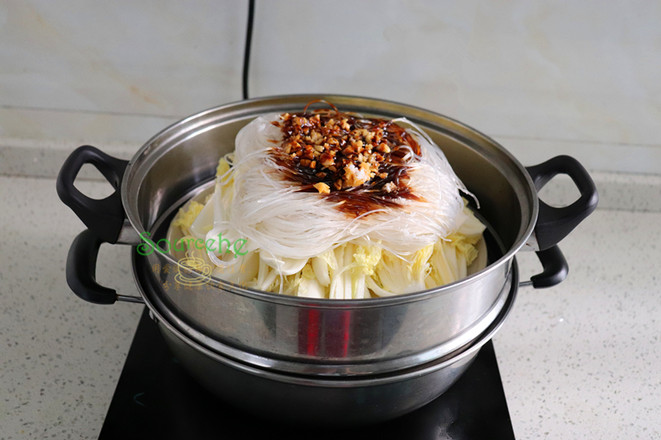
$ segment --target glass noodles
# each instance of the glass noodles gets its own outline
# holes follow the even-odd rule
[[[171,251],[176,258],[199,258],[211,266],[213,276],[259,290],[313,298],[354,299],[387,296],[418,291],[454,282],[486,266],[486,252],[482,236],[485,228],[466,205],[461,192],[471,196],[455,174],[442,152],[423,131],[404,118],[392,120],[369,118],[341,112],[332,105],[330,109],[260,116],[244,127],[236,136],[235,151],[220,159],[214,188],[182,206],[170,225],[169,238],[184,246],[172,246]]]

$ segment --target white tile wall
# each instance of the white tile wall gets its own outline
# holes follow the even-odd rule
[[[0,53],[2,64],[0,91],[3,106],[25,108],[147,115],[179,115],[221,102],[238,98],[238,76],[243,44],[239,39],[243,31],[245,12],[241,2],[196,1],[192,2],[130,1],[104,2],[77,0],[57,1],[34,0],[2,3]]]
[[[528,165],[561,153],[573,154],[591,170],[661,174],[661,3],[655,0],[621,1],[524,1],[354,1],[312,2],[301,0],[257,1],[250,86],[252,96],[300,92],[334,92],[386,98],[425,107],[458,119],[497,139]],[[38,141],[120,143],[138,146],[169,122],[211,106],[240,99],[240,77],[247,4],[244,0],[105,2],[77,0],[25,0],[0,2],[0,148],[13,148],[30,138]]]

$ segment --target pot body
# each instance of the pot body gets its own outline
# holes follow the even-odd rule
[[[494,270],[489,274],[491,282],[503,285],[500,290],[485,290],[485,281],[476,281],[473,288],[457,288],[441,292],[430,291],[417,296],[414,301],[409,295],[376,302],[367,300],[343,301],[304,302],[297,298],[268,295],[256,297],[254,293],[222,288],[210,289],[206,283],[194,286],[177,286],[176,276],[165,266],[160,266],[160,278],[153,273],[158,264],[150,264],[147,257],[134,254],[134,273],[143,298],[192,340],[223,355],[260,367],[300,374],[313,374],[321,376],[359,376],[398,370],[425,363],[454,351],[474,340],[495,320],[505,306],[514,282],[510,264],[506,275]],[[200,315],[212,325],[204,327],[199,324]]]
[[[189,373],[204,387],[231,405],[260,417],[287,423],[334,427],[346,427],[383,422],[416,410],[443,394],[465,371],[477,355],[478,351],[453,361],[448,361],[446,366],[430,372],[379,384],[366,381],[354,384],[345,383],[343,387],[327,386],[312,379],[306,383],[281,374],[266,374],[256,369],[246,367],[183,338],[161,325],[160,329],[169,347]]]
[[[141,300],[122,296],[96,283],[93,270],[101,241],[130,243],[149,261],[150,278],[142,278],[167,309],[183,323],[180,328],[194,340],[217,349],[257,368],[265,366],[289,373],[347,377],[397,371],[436,360],[474,339],[488,327],[502,310],[512,283],[512,263],[515,255],[525,244],[538,242],[538,248],[557,257],[551,275],[542,274],[547,286],[560,282],[566,274],[566,264],[555,244],[596,207],[596,188],[583,168],[573,159],[565,157],[559,167],[550,162],[526,169],[494,140],[465,125],[444,116],[415,107],[374,99],[345,96],[297,95],[254,99],[203,111],[170,126],[149,140],[128,163],[109,157],[93,147],[81,147],[64,163],[57,182],[58,194],[89,227],[73,243],[67,263],[67,279],[74,292],[92,302],[111,303],[119,299]],[[390,118],[405,117],[425,131],[443,151],[458,177],[479,201],[476,213],[488,226],[488,266],[458,282],[430,290],[386,298],[355,300],[313,300],[250,290],[212,277],[155,248],[166,235],[169,222],[178,208],[214,180],[218,159],[233,150],[237,132],[260,114],[299,111],[309,102],[323,97],[344,111],[359,113],[367,117]],[[554,175],[566,171],[578,186],[582,197],[570,207],[555,209],[538,201],[537,191]],[[73,184],[82,163],[93,163],[117,189],[116,193],[99,202],[81,195]]]
[[[512,257],[525,244],[535,225],[538,207],[535,188],[528,173],[509,153],[489,138],[455,121],[421,109],[385,101],[350,97],[331,96],[325,98],[345,111],[381,118],[406,117],[426,131],[443,150],[456,173],[480,202],[478,213],[490,227],[490,263],[487,268],[457,283],[425,292],[387,298],[352,301],[316,301],[251,291],[196,273],[166,253],[154,251],[148,256],[165,302],[196,329],[214,339],[250,354],[280,360],[283,369],[300,360],[307,361],[306,372],[316,371],[325,374],[363,374],[375,371],[389,371],[429,361],[450,352],[479,335],[502,307],[508,288]],[[193,116],[165,130],[150,140],[128,165],[122,181],[122,202],[128,218],[136,232],[150,232],[154,246],[164,235],[173,212],[213,178],[219,158],[233,150],[236,134],[243,126],[260,114],[301,110],[314,96],[267,98],[216,108]],[[154,250],[147,245],[142,251]]]
[[[279,422],[334,427],[344,427],[382,422],[408,413],[425,405],[444,393],[466,371],[485,343],[489,341],[502,325],[513,305],[517,290],[516,284],[517,276],[514,268],[514,281],[506,296],[506,300],[500,312],[489,324],[482,334],[465,346],[449,354],[422,365],[393,373],[351,377],[332,378],[315,375],[295,375],[268,368],[260,368],[232,359],[199,344],[161,313],[164,309],[156,303],[152,303],[153,295],[147,291],[147,303],[168,345],[186,369],[206,388],[232,405],[261,417],[270,418]]]

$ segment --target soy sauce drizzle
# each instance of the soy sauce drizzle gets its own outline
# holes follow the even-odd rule
[[[413,192],[409,185],[409,165],[421,152],[420,145],[404,128],[389,120],[363,117],[339,111],[335,106],[325,101],[311,101],[302,112],[281,114],[280,120],[271,123],[281,129],[282,141],[270,149],[270,155],[280,168],[282,179],[299,187],[299,191],[316,193],[334,203],[339,203],[338,209],[354,218],[382,208],[399,208],[405,200],[424,200]],[[309,106],[316,102],[326,102],[331,108],[308,111]]]

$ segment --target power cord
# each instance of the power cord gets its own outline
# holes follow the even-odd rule
[[[249,92],[248,88],[249,76],[250,58],[253,27],[255,3],[255,0],[248,0],[248,14],[245,40],[242,78],[242,96],[244,100],[249,99]]]

